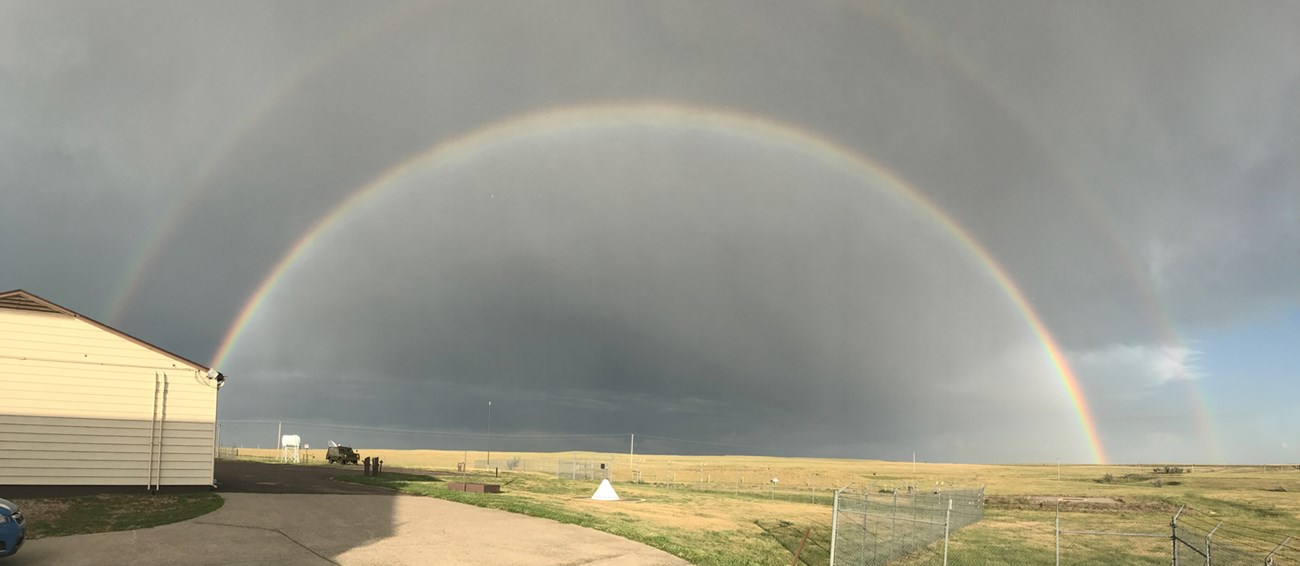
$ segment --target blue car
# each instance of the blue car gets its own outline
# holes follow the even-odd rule
[[[5,499],[0,499],[0,558],[11,556],[19,550],[24,542],[25,532],[25,520],[17,505]]]

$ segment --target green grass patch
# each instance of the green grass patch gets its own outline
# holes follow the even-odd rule
[[[180,494],[108,494],[61,498],[34,498],[13,500],[22,510],[27,520],[27,535],[29,539],[139,529],[174,523],[194,518],[214,511],[224,505],[224,500],[214,492]]]

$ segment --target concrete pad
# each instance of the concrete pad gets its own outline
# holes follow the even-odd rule
[[[222,493],[226,505],[213,513],[182,523],[141,530],[32,540],[3,566],[39,564],[75,565],[260,564],[281,566],[337,564],[496,564],[549,565],[598,564],[606,566],[679,565],[687,563],[665,552],[615,536],[576,526],[426,497],[390,495],[285,494]]]
[[[686,562],[662,551],[612,535],[577,526],[424,497],[398,497],[393,513],[397,530],[394,536],[352,549],[336,557],[340,564],[509,564],[532,565],[585,564],[622,565],[678,565]]]

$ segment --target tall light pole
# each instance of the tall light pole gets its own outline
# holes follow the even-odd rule
[[[490,458],[491,454],[490,446],[491,434],[491,401],[488,401],[487,410],[487,467],[491,470],[491,462]]]

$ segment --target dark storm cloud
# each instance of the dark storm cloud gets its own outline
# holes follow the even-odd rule
[[[23,287],[96,317],[109,313],[124,281],[139,280],[118,326],[193,358],[207,360],[247,297],[292,243],[356,187],[438,141],[520,113],[590,102],[659,99],[738,110],[796,124],[873,156],[898,171],[972,232],[1007,269],[1075,362],[1107,432],[1119,430],[1188,379],[1215,379],[1199,370],[1194,345],[1167,344],[1166,320],[1181,333],[1225,326],[1300,300],[1299,155],[1299,17],[1271,6],[1004,4],[969,12],[951,4],[847,5],[599,2],[575,7],[486,2],[421,5],[286,2],[206,5],[5,3],[0,16],[0,288]],[[1069,405],[1027,327],[977,264],[930,221],[800,156],[667,132],[625,131],[482,158],[460,173],[435,173],[339,227],[291,272],[224,370],[245,377],[223,397],[223,417],[307,419],[431,428],[477,423],[482,399],[514,407],[506,426],[519,430],[585,432],[607,428],[816,452],[902,457],[918,445],[951,459],[1087,459]],[[1176,437],[1196,457],[1184,418],[1171,405],[1166,418],[1131,425],[1141,447]],[[132,278],[138,258],[170,214],[180,219],[147,270]]]
[[[544,146],[506,147],[447,172],[435,171],[393,191],[324,237],[284,282],[246,342],[247,357],[230,365],[297,368],[376,391],[402,389],[403,400],[385,399],[406,421],[432,428],[476,421],[482,407],[460,402],[467,390],[520,418],[573,413],[550,428],[566,432],[654,430],[673,435],[728,434],[744,443],[817,431],[860,443],[936,433],[958,421],[978,427],[982,403],[1019,401],[1019,393],[1050,391],[1043,362],[1034,373],[988,360],[1026,337],[994,287],[931,218],[841,173],[829,174],[805,157],[785,156],[719,139],[624,127],[588,136],[551,137]],[[911,422],[908,415],[944,409],[950,418]],[[998,389],[986,382],[995,371]],[[462,394],[445,394],[452,383]]]

